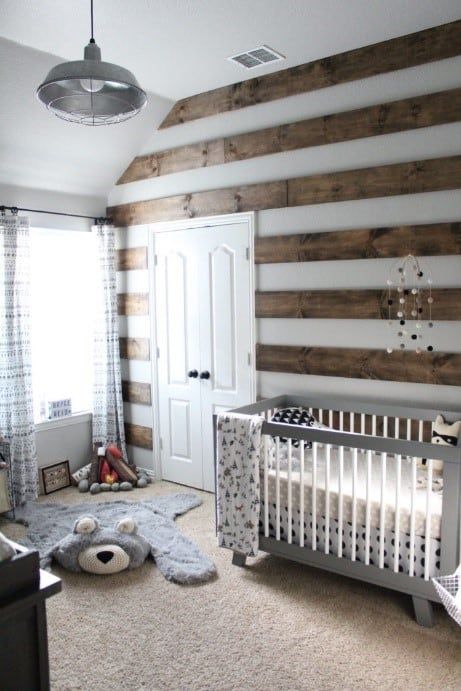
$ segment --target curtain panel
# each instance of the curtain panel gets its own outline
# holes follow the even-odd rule
[[[31,358],[30,272],[30,239],[28,218],[15,216],[10,217],[2,216],[0,220],[0,429],[0,435],[10,443],[10,447],[14,500],[17,505],[36,498],[38,491],[38,478],[33,409]]]
[[[116,282],[115,245],[114,227],[97,225],[92,230],[95,238],[97,258],[97,268],[95,304],[96,312],[94,335],[94,372],[93,405],[93,443],[117,443],[121,449],[124,459],[127,460],[125,440],[120,360]]]

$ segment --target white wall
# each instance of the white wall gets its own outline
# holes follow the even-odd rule
[[[312,174],[429,158],[461,154],[461,122],[441,126],[288,152],[155,178],[114,187],[109,196],[109,205],[242,184],[248,184]],[[167,148],[326,114],[461,86],[461,57],[313,92],[212,117],[153,133],[140,153],[149,153]],[[257,232],[260,236],[376,226],[461,220],[461,190],[269,210],[257,213]],[[350,396],[429,403],[445,407],[460,406],[461,388],[453,387],[266,373],[259,373],[259,394],[266,396],[287,392],[328,391]],[[364,260],[292,264],[274,264],[257,267],[257,287],[262,290],[341,288],[371,288],[384,286],[390,262],[381,260]],[[260,319],[257,324],[258,340],[266,344],[335,346],[382,348],[386,325],[379,321],[331,320]],[[429,260],[435,287],[461,286],[461,257],[438,257]],[[434,334],[434,348],[461,353],[461,323],[437,322]],[[119,242],[133,246],[145,244],[145,232],[138,228],[120,232]],[[150,374],[143,363],[129,364],[129,375],[144,382]],[[146,325],[125,317],[123,327],[126,334],[139,336]],[[437,321],[437,307],[434,303],[434,316]]]

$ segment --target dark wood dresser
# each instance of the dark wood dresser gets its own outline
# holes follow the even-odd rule
[[[61,583],[60,579],[39,568],[39,552],[29,551],[17,544],[17,554],[9,561],[0,563],[0,691],[45,691],[50,688],[46,612],[46,599],[61,591]]]

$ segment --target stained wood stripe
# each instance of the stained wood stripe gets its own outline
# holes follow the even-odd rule
[[[270,236],[255,239],[255,264],[269,263],[299,262],[377,258],[394,258],[410,253],[418,256],[461,255],[461,222],[406,226],[367,228],[339,231]]]
[[[119,271],[144,269],[148,269],[147,247],[135,247],[137,248],[121,249],[117,250],[116,255],[116,270]]]
[[[150,361],[150,340],[146,338],[120,337],[119,341],[120,351],[120,357],[123,359]]]
[[[277,153],[316,146],[455,122],[461,119],[461,88],[372,106],[345,112],[304,120],[299,122],[181,147],[135,158],[116,184],[121,184],[160,176],[175,172],[205,167]]]
[[[388,319],[388,290],[320,290],[318,291],[268,291],[256,292],[256,318],[262,318],[364,319]],[[461,320],[461,289],[438,289],[431,292],[434,299],[433,308],[438,320]],[[423,298],[421,319],[429,319],[428,303]],[[393,304],[392,308],[394,316],[397,308],[397,298],[392,294]],[[408,299],[411,306],[411,294]]]
[[[127,402],[145,405],[151,405],[152,401],[151,392],[151,385],[148,383],[134,382],[123,380],[122,383],[122,390],[123,400]]]
[[[379,380],[396,381],[431,384],[461,386],[461,354],[445,353],[425,353],[418,354],[408,351],[396,351],[391,354],[380,350],[265,345],[257,344],[257,370],[262,371]]]
[[[153,448],[152,428],[129,423],[125,423],[125,433],[126,443],[130,445],[152,450]]]
[[[461,156],[454,156],[322,174],[281,181],[207,191],[131,203],[108,208],[108,212],[117,226],[123,226],[228,213],[344,201],[454,189],[461,187]]]
[[[118,305],[118,314],[122,316],[141,316],[149,314],[149,295],[146,293],[120,293],[117,295]]]
[[[190,218],[227,213],[233,213],[283,207],[287,206],[287,181],[260,184],[220,189],[126,204],[112,207],[114,223],[119,226],[126,226],[145,223]]]
[[[453,189],[461,186],[461,156],[433,159],[324,174],[288,180],[288,206],[295,206],[380,197]]]
[[[327,87],[452,57],[461,53],[461,20],[327,57],[273,73],[226,86],[183,99],[177,102],[159,127],[166,128],[193,120],[274,100]]]

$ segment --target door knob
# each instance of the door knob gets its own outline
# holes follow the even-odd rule
[[[205,370],[200,373],[200,379],[203,379],[208,380],[210,377],[210,372]]]
[[[188,377],[191,378],[197,378],[198,376],[198,371],[195,369],[188,371]]]

